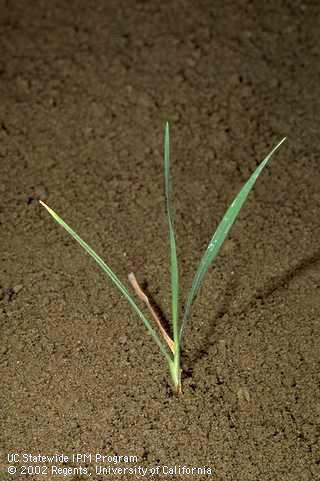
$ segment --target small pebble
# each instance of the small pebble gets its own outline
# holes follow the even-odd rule
[[[240,402],[245,400],[245,401],[249,402],[250,400],[250,395],[249,390],[245,387],[240,387],[237,391],[237,395],[238,399]]]
[[[16,294],[22,290],[23,289],[23,285],[21,284],[17,285],[12,288],[14,294]]]
[[[128,337],[124,334],[125,335],[121,335],[119,338],[119,343],[123,345],[127,343],[128,341]]]

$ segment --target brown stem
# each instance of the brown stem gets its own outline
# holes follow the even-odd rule
[[[160,331],[166,342],[173,354],[175,351],[175,347],[174,342],[167,333],[158,316],[152,307],[150,302],[148,298],[139,285],[134,274],[132,272],[127,276],[130,282],[138,297],[145,303],[156,323]]]

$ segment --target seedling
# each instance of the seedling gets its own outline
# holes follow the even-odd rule
[[[145,304],[156,324],[158,329],[154,328],[149,320],[142,311],[126,287],[111,269],[79,235],[68,226],[60,216],[44,203],[40,201],[57,223],[61,225],[88,253],[122,293],[144,324],[166,360],[170,371],[174,390],[177,394],[181,394],[181,367],[180,358],[183,338],[186,326],[190,316],[190,308],[197,295],[205,274],[218,253],[258,177],[273,155],[286,138],[282,139],[271,151],[256,169],[241,189],[227,210],[209,243],[201,259],[197,270],[194,276],[189,294],[188,294],[181,322],[178,317],[179,295],[179,281],[175,234],[171,203],[171,192],[169,142],[169,125],[167,121],[164,131],[164,170],[166,211],[169,230],[171,276],[172,308],[171,321],[171,333],[167,331],[152,306],[148,298],[138,283],[133,273],[129,274],[128,278],[139,299]]]

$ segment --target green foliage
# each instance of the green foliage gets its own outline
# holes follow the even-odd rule
[[[66,224],[62,218],[42,201],[39,201],[47,210],[56,222],[64,228],[82,247],[95,261],[123,295],[140,318],[167,361],[172,378],[175,392],[181,394],[181,378],[180,357],[183,337],[186,325],[190,315],[190,310],[200,288],[206,273],[219,251],[257,179],[275,152],[285,140],[285,137],[277,144],[255,170],[236,196],[223,217],[205,251],[193,279],[192,285],[188,295],[181,324],[178,318],[179,294],[179,279],[175,237],[171,199],[170,154],[169,125],[167,121],[164,132],[164,171],[165,187],[166,209],[169,232],[172,309],[172,316],[171,320],[173,340],[170,334],[166,332],[150,303],[147,297],[143,292],[132,273],[129,275],[129,279],[137,295],[147,306],[158,327],[163,339],[161,339],[157,331],[153,328],[151,323],[138,306],[126,287],[111,269],[81,237]]]

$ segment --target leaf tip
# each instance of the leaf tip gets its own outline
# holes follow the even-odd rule
[[[39,203],[48,211],[51,216],[57,220],[58,220],[58,216],[57,215],[46,203],[41,200],[39,200]]]

